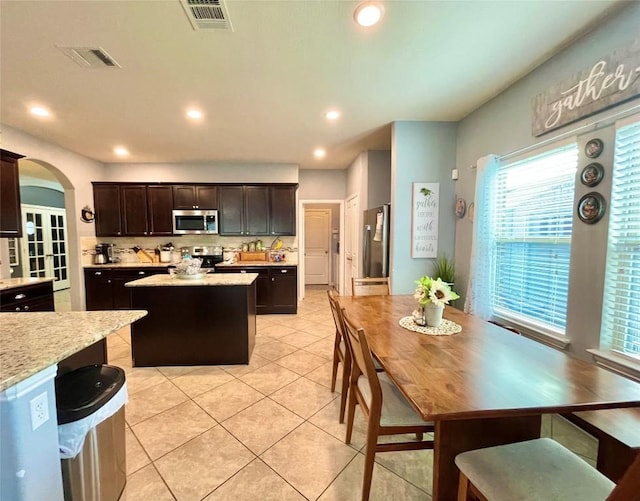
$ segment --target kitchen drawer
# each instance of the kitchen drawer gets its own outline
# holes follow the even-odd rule
[[[54,311],[53,288],[52,282],[46,282],[33,285],[29,285],[5,290],[0,292],[0,311],[7,312],[26,311]]]

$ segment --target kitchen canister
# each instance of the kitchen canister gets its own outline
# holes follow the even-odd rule
[[[161,250],[160,253],[160,261],[163,263],[167,263],[171,262],[172,252],[173,251],[165,250]]]

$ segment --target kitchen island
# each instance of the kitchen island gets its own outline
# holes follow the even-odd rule
[[[145,311],[94,311],[90,312],[38,312],[0,313],[0,435],[0,472],[1,498],[9,500],[38,501],[42,500],[63,501],[62,480],[58,444],[58,432],[54,383],[58,363],[93,344],[102,340],[109,334],[145,316]]]
[[[258,275],[253,273],[213,273],[197,279],[181,279],[174,275],[156,275],[126,283],[126,287],[130,289],[132,308],[147,310],[150,314],[132,327],[132,362],[134,367],[191,365],[248,364],[255,344],[256,324],[256,279]]]

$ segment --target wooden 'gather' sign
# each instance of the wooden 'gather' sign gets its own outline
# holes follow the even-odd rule
[[[640,39],[627,47],[614,52],[598,61],[590,68],[577,73],[568,81],[556,85],[535,97],[532,103],[533,111],[533,135],[538,136],[636,97],[640,96]]]

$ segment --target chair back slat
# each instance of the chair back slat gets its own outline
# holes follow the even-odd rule
[[[352,295],[355,296],[378,295],[389,295],[389,281],[388,277],[378,277],[374,278],[352,278]]]
[[[331,312],[333,317],[336,328],[336,334],[342,339],[344,338],[342,330],[342,321],[340,315],[340,308],[339,303],[332,290],[327,290],[327,293],[330,305]]]
[[[344,334],[351,352],[352,360],[356,362],[352,365],[352,377],[357,377],[361,374],[366,378],[371,389],[372,401],[372,407],[376,407],[377,403],[381,402],[382,398],[382,392],[376,371],[373,363],[372,354],[367,341],[364,329],[353,324],[343,307],[340,312],[344,327]]]

